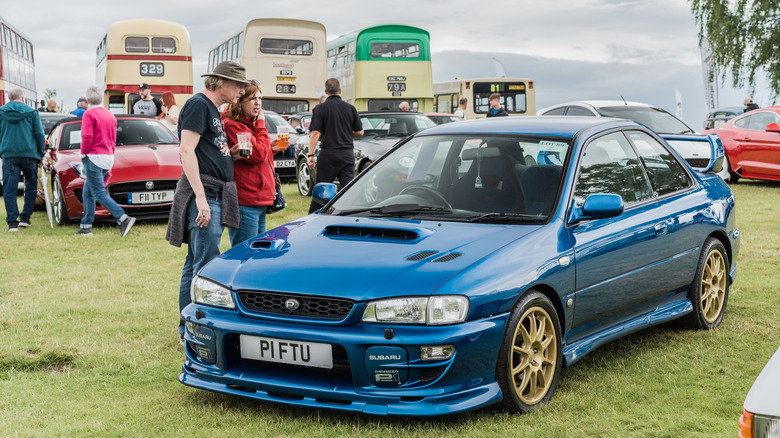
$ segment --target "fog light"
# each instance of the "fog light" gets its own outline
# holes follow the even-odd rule
[[[425,361],[438,360],[445,360],[450,359],[453,355],[455,351],[455,347],[452,345],[439,345],[435,346],[421,346],[420,351],[421,359]]]
[[[196,352],[200,360],[209,364],[216,364],[216,341],[214,331],[207,327],[190,322],[186,322],[187,331],[195,338],[196,342],[190,343],[190,347]]]

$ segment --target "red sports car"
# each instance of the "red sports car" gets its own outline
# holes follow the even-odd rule
[[[157,119],[142,116],[118,115],[115,161],[112,169],[106,179],[107,192],[129,215],[140,218],[167,217],[172,203],[174,190],[183,170],[179,155],[179,140]],[[61,226],[71,220],[79,220],[83,215],[82,193],[84,181],[82,174],[80,150],[81,134],[81,116],[61,120],[53,129],[48,139],[47,154],[44,160],[55,221]],[[98,204],[95,215],[96,219],[107,219],[111,217],[109,212]]]
[[[726,122],[718,128],[705,131],[716,133],[722,141],[727,157],[731,178],[730,182],[734,183],[740,178],[745,178],[780,181],[780,105],[747,112]]]

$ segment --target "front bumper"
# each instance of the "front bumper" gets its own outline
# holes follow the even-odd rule
[[[179,379],[183,384],[197,388],[290,405],[353,411],[377,415],[432,416],[463,412],[498,402],[503,397],[495,379],[495,366],[508,315],[504,314],[450,326],[413,326],[374,324],[357,324],[338,326],[269,321],[240,315],[238,312],[191,304],[181,312],[186,321],[207,327],[213,334],[213,341],[202,342],[189,331],[185,331],[186,357]],[[325,369],[245,359],[241,357],[239,338],[241,334],[307,342],[332,344],[334,364],[333,369]],[[408,377],[392,387],[378,386],[373,383],[367,370],[373,365],[367,363],[366,352],[370,347],[389,347],[405,349],[408,360],[388,367],[399,369]],[[455,354],[450,359],[434,361],[420,360],[420,345],[455,345]],[[393,329],[393,339],[386,339],[386,329]],[[207,343],[211,351],[201,356]],[[203,312],[200,319],[195,317],[196,310]]]

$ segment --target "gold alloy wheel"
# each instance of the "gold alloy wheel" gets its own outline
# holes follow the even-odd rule
[[[720,251],[714,250],[708,256],[702,273],[700,295],[700,302],[703,318],[710,324],[714,323],[718,318],[723,308],[726,291],[726,274],[727,267],[723,256]]]
[[[554,324],[549,314],[542,307],[531,307],[524,313],[514,333],[511,356],[510,355],[511,372],[514,389],[520,401],[527,405],[533,405],[539,403],[546,395],[553,381],[557,364],[557,342]]]

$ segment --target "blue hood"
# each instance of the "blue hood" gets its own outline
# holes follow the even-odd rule
[[[539,228],[538,225],[507,225],[344,217],[314,214],[271,230],[228,251],[204,267],[199,274],[236,290],[245,289],[340,297],[360,301],[400,295],[429,295],[455,274],[509,243]]]

